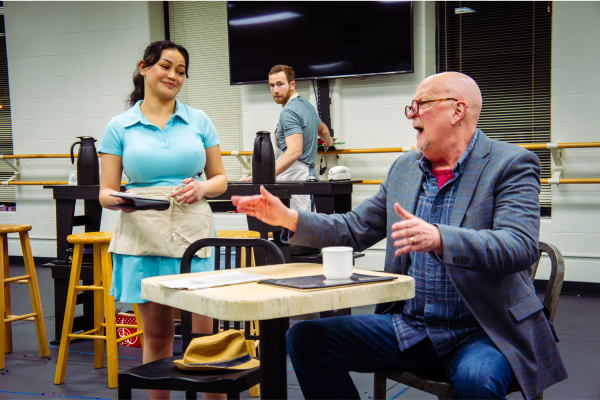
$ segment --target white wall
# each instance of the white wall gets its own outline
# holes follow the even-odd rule
[[[552,141],[561,143],[568,142],[598,142],[600,137],[600,32],[600,2],[553,2],[552,57]],[[600,282],[600,185],[596,184],[553,186],[552,218],[542,221],[541,240],[555,244],[566,258],[566,281]],[[592,148],[587,150],[573,149],[563,150],[564,178],[600,178],[600,149]]]
[[[77,136],[85,135],[100,138],[109,119],[125,110],[125,98],[132,89],[132,73],[145,48],[151,41],[164,39],[162,2],[11,2],[4,2],[8,56],[14,149],[14,154],[59,153],[66,154]],[[28,187],[20,186],[16,190],[17,212],[0,212],[0,223],[25,223],[33,225],[30,234],[34,256],[51,257],[56,256],[55,206],[51,191],[37,186]],[[66,181],[70,170],[76,169],[66,160],[21,160],[22,180]],[[102,229],[113,230],[116,212],[104,211]],[[11,255],[22,254],[16,238],[10,238],[9,249]]]

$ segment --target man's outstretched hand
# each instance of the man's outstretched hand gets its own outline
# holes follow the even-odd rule
[[[425,252],[432,251],[443,257],[443,245],[439,229],[435,226],[413,215],[404,209],[397,203],[395,203],[395,212],[405,220],[392,224],[392,239],[401,239],[394,242],[394,246],[398,248],[395,253],[397,257],[414,251]]]
[[[299,222],[299,215],[297,211],[290,209],[283,204],[279,198],[271,194],[261,185],[260,190],[261,194],[252,196],[232,196],[231,199],[234,205],[237,206],[237,210],[250,216],[255,217],[265,223],[275,226],[281,226],[295,233]]]

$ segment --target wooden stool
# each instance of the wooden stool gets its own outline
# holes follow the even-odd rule
[[[260,238],[260,233],[256,231],[230,230],[223,231],[216,231],[217,237],[220,238]],[[259,340],[247,340],[246,342],[249,353],[252,357],[256,357],[259,344]],[[250,321],[250,335],[259,335],[258,321]],[[259,397],[260,395],[259,384],[250,389],[250,397]],[[241,267],[245,269],[246,265],[245,248],[241,248]],[[256,266],[253,253],[251,256],[251,267]]]
[[[40,356],[47,357],[50,355],[47,340],[42,307],[39,292],[35,268],[28,233],[31,229],[31,225],[19,224],[12,224],[10,225],[0,225],[1,246],[0,277],[2,277],[2,283],[0,286],[0,312],[2,316],[3,326],[0,327],[0,369],[5,368],[5,358],[4,353],[12,353],[12,321],[22,320],[34,321],[36,329]],[[32,307],[32,313],[21,315],[11,315],[10,286],[13,283],[28,284]],[[25,266],[25,275],[11,278],[9,276],[9,263],[7,233],[19,233],[19,237],[21,245],[23,258]]]
[[[137,305],[133,304],[137,325],[121,324],[116,324],[114,298],[110,293],[112,274],[112,257],[107,251],[113,232],[88,232],[68,236],[68,242],[75,244],[65,313],[60,347],[54,383],[59,384],[64,382],[69,349],[71,339],[94,339],[94,368],[104,368],[104,341],[106,341],[108,372],[108,388],[116,388],[118,384],[118,366],[117,343],[138,335],[142,335],[141,321]],[[94,290],[94,329],[77,335],[72,333],[73,323],[77,294],[87,290]],[[94,281],[92,286],[79,286],[84,244],[93,244],[93,273]],[[116,328],[137,328],[137,332],[127,336],[117,339],[116,334]],[[139,337],[143,347],[143,336]]]

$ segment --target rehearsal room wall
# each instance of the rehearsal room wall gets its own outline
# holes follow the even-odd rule
[[[553,2],[552,57],[552,142],[598,142],[600,137],[600,73],[600,7],[600,2]],[[552,192],[552,217],[542,220],[541,240],[554,244],[559,248],[565,257],[565,280],[580,282],[600,282],[600,184],[572,184],[554,186]],[[600,178],[600,148],[585,149],[567,149],[562,152],[565,178]]]
[[[15,154],[50,153],[66,153],[77,136],[88,135],[100,138],[109,119],[125,109],[124,101],[131,88],[131,76],[136,62],[149,41],[164,38],[162,2],[5,2],[14,146]],[[433,2],[414,2],[414,73],[374,77],[337,79],[332,84],[332,127],[346,148],[406,147],[415,145],[415,134],[402,109],[410,103],[417,86],[424,77],[435,73],[435,7]],[[600,2],[553,2],[552,57],[552,142],[598,141],[600,97],[600,33]],[[600,239],[600,185],[562,185],[553,188],[552,216],[542,220],[541,240],[554,244],[564,253],[566,262],[566,281],[600,283],[600,251],[596,244]],[[0,223],[28,223],[34,225],[31,234],[34,256],[52,258],[55,254],[55,208],[50,191],[37,186],[17,188],[17,212],[0,212]],[[274,103],[267,85],[247,85],[242,87],[243,136],[244,149],[251,151],[256,130],[274,130],[281,107]],[[350,167],[356,179],[383,179],[398,154],[343,155],[337,163]],[[600,149],[576,150],[563,150],[564,178],[600,177]],[[73,168],[68,160],[24,160],[21,165],[23,180],[65,180]],[[378,243],[356,262],[359,268],[382,269],[384,256],[383,243]],[[244,215],[215,214],[216,229],[247,229]],[[374,185],[354,185],[353,207],[379,190]],[[298,82],[299,93],[315,104],[315,97],[310,82]],[[102,229],[113,230],[116,213],[104,211]],[[19,256],[20,250],[14,238],[10,238],[10,254]],[[547,279],[548,265],[544,258],[538,277]],[[335,160],[329,155],[330,166]]]
[[[162,2],[21,2],[4,2],[14,149],[14,154],[66,154],[77,136],[91,136],[100,139],[110,118],[125,111],[125,98],[133,87],[131,77],[137,61],[141,58],[144,49],[151,41],[164,39],[163,10]],[[17,212],[0,212],[0,223],[24,223],[33,225],[30,233],[33,255],[39,257],[56,257],[56,228],[55,206],[51,191],[38,186],[16,186]],[[75,169],[67,159],[45,160],[21,160],[21,180],[54,181],[66,181],[70,171]],[[113,230],[116,219],[116,212],[104,210],[102,230]],[[17,237],[10,237],[9,249],[11,255],[21,255]],[[77,214],[82,212],[82,204],[78,204]],[[75,227],[75,232],[83,231],[83,227]]]

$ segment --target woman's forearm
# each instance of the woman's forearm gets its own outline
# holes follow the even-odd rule
[[[102,188],[100,192],[99,199],[101,206],[104,208],[112,210],[120,210],[120,208],[110,207],[109,204],[113,204],[117,203],[117,198],[109,195],[117,191],[113,189],[109,188]]]
[[[227,189],[227,180],[226,175],[222,175],[218,174],[220,175],[215,175],[206,181],[204,181],[208,188],[204,196],[209,198],[216,197],[224,193]]]

